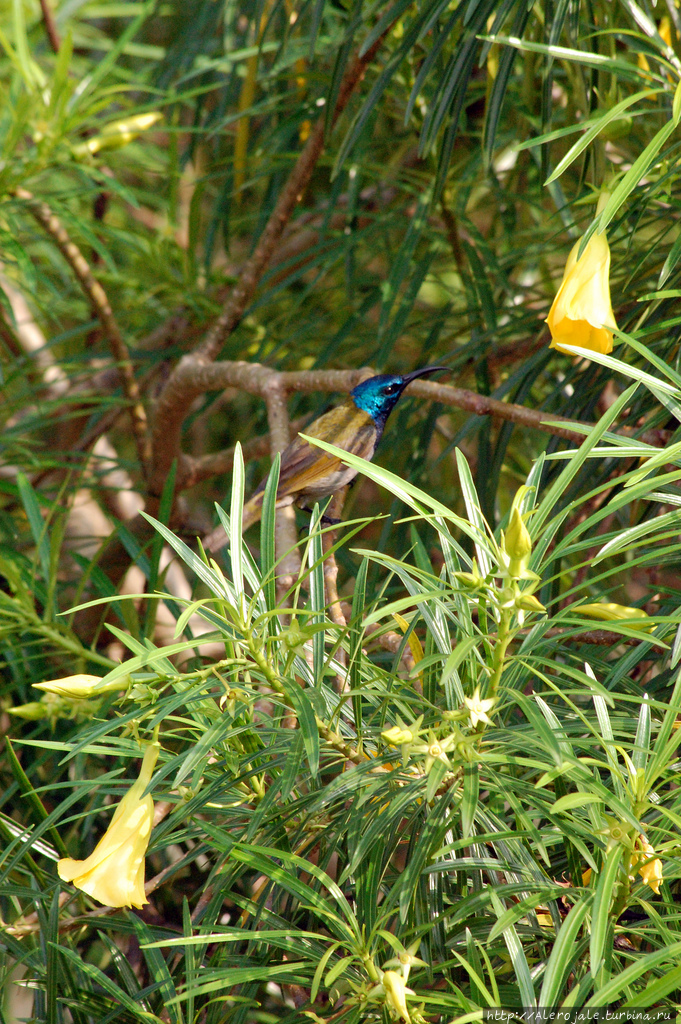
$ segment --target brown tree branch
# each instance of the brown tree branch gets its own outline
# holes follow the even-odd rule
[[[559,415],[528,408],[519,404],[505,402],[465,389],[454,386],[415,381],[410,386],[410,393],[462,409],[479,416],[490,416],[542,431],[578,444],[584,440],[584,434],[574,429],[578,421],[573,421]]]
[[[180,448],[180,434],[182,422],[193,401],[206,392],[223,390],[228,387],[235,387],[252,394],[263,395],[272,378],[276,376],[286,391],[332,391],[349,392],[362,378],[362,371],[304,371],[280,374],[264,366],[240,361],[213,363],[189,355],[182,358],[168,381],[159,399],[154,426],[154,474],[150,484],[151,494],[160,494],[169,469]],[[178,488],[183,486],[182,480],[178,479]]]
[[[348,393],[363,379],[372,374],[371,368],[365,367],[358,370],[321,370],[278,372],[260,364],[241,362],[198,363],[192,356],[187,356],[179,363],[164,391],[165,402],[188,409],[195,399],[204,393],[234,387],[251,394],[265,396],[273,387],[284,392],[333,392]],[[451,407],[459,408],[479,416],[491,416],[550,434],[580,445],[584,439],[584,429],[590,429],[592,425],[481,395],[477,392],[447,384],[440,384],[429,381],[414,381],[409,387],[409,393]],[[228,471],[232,464],[233,449],[200,458],[181,457],[177,485],[178,490],[186,489],[214,474]],[[657,431],[648,431],[641,438],[651,445],[662,447],[666,442],[666,436]],[[263,455],[264,439],[256,442],[252,457]],[[624,433],[628,437],[631,432],[628,428]]]
[[[129,412],[138,456],[144,476],[147,475],[148,459],[147,419],[128,349],[120,330],[103,287],[94,277],[86,260],[79,248],[70,238],[60,221],[47,204],[35,198],[31,193],[19,187],[14,194],[26,203],[29,210],[53,240],[74,273],[84,293],[91,303],[105,332],[122,377],[123,389],[130,406]]]

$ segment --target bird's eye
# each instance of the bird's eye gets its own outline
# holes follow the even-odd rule
[[[386,395],[390,395],[396,393],[399,389],[398,385],[393,383],[386,386],[385,385],[384,392]]]

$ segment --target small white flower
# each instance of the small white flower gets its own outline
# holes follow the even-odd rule
[[[472,697],[465,697],[464,701],[470,712],[470,719],[472,727],[475,728],[480,721],[488,725],[492,725],[492,722],[487,713],[492,709],[495,703],[495,698],[482,699],[479,690],[477,686]]]

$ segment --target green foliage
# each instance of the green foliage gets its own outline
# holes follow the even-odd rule
[[[623,474],[624,489],[596,488],[606,499],[596,515],[580,515],[585,499],[563,502],[572,481],[605,440],[618,411],[633,399],[635,383],[590,432],[550,488],[540,487],[540,463],[516,503],[530,527],[531,544],[510,523],[503,535],[487,529],[466,461],[459,459],[470,519],[464,521],[426,493],[368,462],[361,469],[413,508],[418,517],[411,557],[396,559],[367,549],[355,553],[400,580],[405,597],[360,607],[345,629],[325,614],[323,588],[313,583],[322,555],[319,517],[312,518],[294,603],[277,601],[232,523],[241,520],[243,467],[237,458],[230,518],[229,571],[201,559],[159,522],[155,526],[203,585],[205,596],[185,603],[176,632],[198,616],[211,628],[200,643],[221,640],[224,657],[180,670],[168,659],[181,651],[198,654],[194,639],[159,648],[116,630],[130,654],[95,686],[91,698],[120,683],[114,716],[101,707],[80,730],[77,748],[56,739],[42,745],[71,759],[87,753],[90,761],[135,755],[130,729],[141,738],[160,728],[163,762],[156,777],[172,811],[156,829],[148,858],[160,881],[153,898],[167,924],[113,915],[98,919],[116,981],[101,972],[105,947],[75,960],[68,932],[52,941],[86,1015],[88,986],[140,1018],[162,1019],[162,1007],[178,1021],[200,1012],[230,1020],[260,1020],[260,1011],[303,1021],[307,1007],[323,1017],[337,1001],[344,1020],[378,1020],[388,1000],[381,972],[408,969],[410,1019],[455,1017],[485,1006],[659,1005],[678,990],[678,923],[670,893],[678,878],[677,717],[680,705],[677,654],[668,646],[680,629],[678,614],[615,620],[607,626],[636,645],[597,652],[570,605],[548,617],[526,598],[541,582],[577,569],[595,523],[640,501],[660,500],[666,467]],[[83,779],[74,795],[84,807],[66,830],[68,800],[38,822],[31,835],[32,856],[43,851],[35,843],[56,820],[70,850],[85,845],[103,794],[120,791],[109,775]],[[619,574],[622,549],[639,561],[658,557],[666,544],[666,516],[652,520],[645,535],[629,535],[612,555],[612,531],[601,534],[600,589]],[[125,964],[108,938],[133,927],[140,940],[151,987],[125,990]],[[405,673],[404,642],[391,665],[382,662],[370,647],[397,622],[407,631],[417,663]],[[16,907],[34,905],[28,882],[32,861],[5,856]],[[167,900],[193,878],[205,895],[190,917],[180,918]],[[433,530],[444,559],[441,572],[431,565],[422,540]],[[655,667],[644,697],[632,669],[643,664]],[[449,530],[455,525],[475,543],[474,562]],[[39,808],[40,798],[23,773],[16,780]],[[647,842],[661,867],[645,875]],[[77,912],[78,894],[61,907],[66,921]]]
[[[0,665],[6,753],[2,760],[0,885],[2,1018],[82,1024],[135,1020],[216,1024],[476,1020],[489,1007],[670,1007],[681,1000],[678,764],[681,638],[679,611],[680,438],[678,160],[681,22],[675,5],[624,0],[496,0],[181,2],[24,3],[0,3],[0,371],[3,385],[0,488]],[[372,365],[377,372],[447,363],[454,384],[555,417],[568,416],[581,443],[475,413],[454,395],[451,405],[404,400],[395,411],[375,463],[347,458],[361,473],[338,530],[314,510],[291,561],[277,547],[276,460],[257,532],[241,538],[241,507],[267,465],[244,464],[239,446],[269,429],[259,390],[200,391],[186,406],[174,470],[154,491],[130,426],[130,371],[151,424],[173,366],[201,343],[255,248],[319,116],[324,118],[325,150],[220,357],[301,372]],[[158,736],[162,748],[152,786],[158,817],[146,859],[151,903],[138,910],[104,909],[78,887],[58,880],[57,859],[89,857],[134,778],[144,745]],[[616,355],[549,352],[544,321],[571,244],[608,227],[612,296],[618,326]],[[194,541],[209,531],[214,499],[232,542],[218,563]],[[337,124],[333,114],[348,68],[377,47]],[[204,472],[206,456],[236,446],[230,503],[223,474]],[[328,396],[291,393],[292,416],[318,415]],[[80,697],[31,684],[80,675]],[[331,596],[329,547],[338,562],[342,610]],[[98,282],[121,338],[116,340],[91,282]],[[602,188],[611,196],[593,217]]]

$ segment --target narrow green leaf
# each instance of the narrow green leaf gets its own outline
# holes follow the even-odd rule
[[[554,170],[545,183],[547,186],[561,176],[566,169],[589,147],[597,136],[611,123],[619,118],[621,114],[636,102],[648,99],[655,95],[658,90],[641,90],[625,98],[594,119],[591,119],[583,125],[584,133],[580,139],[572,146],[559,162]],[[551,133],[555,138],[564,133],[564,131]],[[538,144],[542,139],[533,139],[532,144]]]
[[[6,737],[5,741],[9,764],[13,775],[23,796],[28,802],[32,809],[38,822],[44,822],[48,817],[48,813],[16,756],[10,738]],[[50,839],[62,857],[68,857],[68,851],[57,829],[50,826],[48,833]]]
[[[680,80],[675,89],[672,107],[672,117],[674,125],[678,126],[681,115],[681,82]]]
[[[243,566],[244,557],[243,550],[244,545],[241,526],[243,515],[243,511],[245,487],[245,470],[241,445],[238,441],[235,447],[230,508],[230,523],[231,527],[229,551],[232,571],[232,580],[237,600],[237,608],[241,618],[245,617],[244,571]]]
[[[363,558],[358,569],[354,584],[349,639],[350,643],[349,660],[349,680],[352,698],[355,730],[359,741],[362,736],[362,710],[363,704],[360,689],[362,681],[362,664],[363,660],[362,645],[364,634],[363,621],[366,610],[366,584],[369,563],[367,559]]]
[[[605,230],[629,196],[648,172],[660,153],[664,145],[677,127],[677,123],[672,119],[661,128],[639,156],[614,189],[605,208],[595,223],[599,233]]]
[[[25,474],[19,470],[17,474],[17,484],[20,496],[36,548],[41,568],[43,580],[47,582],[50,577],[50,549],[47,526],[41,514],[37,495]]]
[[[521,1000],[521,1004],[524,1008],[531,1009],[537,1007],[537,1002],[529,966],[525,953],[514,926],[510,924],[503,932],[503,937],[513,966]],[[498,918],[504,914],[504,908],[496,892],[491,888],[490,895],[492,905]]]
[[[592,53],[568,47],[542,44],[501,35],[492,36],[480,35],[481,39],[501,44],[512,46],[523,51],[538,53],[561,60],[566,60],[619,74],[623,79],[639,81],[641,77],[640,71],[623,60],[617,60],[603,54]]]
[[[580,791],[567,794],[554,802],[552,809],[553,813],[561,813],[567,810],[571,810],[575,807],[581,807],[591,803],[602,803],[602,797],[596,794]]]
[[[299,686],[295,680],[285,687],[287,694],[298,720],[298,724],[302,735],[312,777],[316,778],[319,768],[320,744],[316,716],[307,691]]]
[[[319,505],[315,504],[312,516],[310,521],[308,555],[310,591],[310,603],[312,611],[311,621],[312,625],[323,625],[325,621],[325,596],[322,536],[320,529],[321,515]],[[325,628],[315,629],[312,638],[314,687],[322,687],[325,657]]]
[[[468,518],[472,526],[476,528],[480,536],[480,540],[475,546],[479,569],[483,577],[488,575],[492,568],[492,560],[488,543],[486,543],[486,522],[481,510],[480,500],[476,490],[474,481],[467,461],[463,453],[457,447],[456,456],[462,495],[465,505]]]
[[[222,574],[218,575],[217,569],[212,569],[182,541],[165,526],[153,517],[143,511],[139,513],[152,524],[163,536],[167,542],[193,572],[210,588],[211,592],[226,599],[235,609],[237,605],[237,598],[231,584]],[[222,513],[225,521],[228,518]]]
[[[281,454],[277,452],[267,479],[263,499],[260,529],[262,587],[267,611],[273,611],[276,606],[276,553],[275,544],[276,528],[275,524],[276,512],[276,495],[279,482],[281,462]]]
[[[161,1019],[154,1014],[143,1009],[139,1002],[129,996],[127,992],[110,979],[99,968],[83,959],[78,952],[64,946],[58,946],[60,954],[70,960],[93,981],[95,985],[99,986],[119,1004],[128,1011],[133,1020],[144,1022],[144,1024],[162,1024]]]
[[[622,861],[624,853],[624,847],[617,843],[608,854],[599,875],[594,898],[591,926],[590,953],[590,967],[591,975],[595,982],[600,976],[605,956],[605,949],[606,941],[611,933],[612,922],[610,912],[614,899],[618,876],[622,869]]]
[[[671,965],[672,970],[678,970],[678,961],[681,956],[681,941],[676,941],[663,948],[647,954],[642,954],[630,965],[597,990],[591,998],[584,1004],[583,1008],[602,1007],[622,998],[628,992],[629,986],[633,985],[640,977],[667,963]],[[635,1002],[639,1005],[637,1001],[638,996],[633,996]]]
[[[662,288],[675,268],[681,256],[681,233],[674,241],[660,273],[657,285],[658,289]]]
[[[651,730],[651,713],[647,695],[648,694],[644,694],[644,698],[640,706],[634,747],[631,754],[632,762],[636,771],[645,770],[650,752]]]
[[[156,0],[147,0],[141,6],[137,15],[123,30],[117,37],[113,45],[99,62],[95,64],[94,70],[83,78],[72,95],[69,105],[70,111],[75,111],[81,104],[85,97],[90,95],[109,73],[129,44],[156,8]]]
[[[466,838],[472,835],[479,794],[479,769],[476,763],[470,764],[464,764],[463,789],[461,808],[461,822],[462,838]]]
[[[323,975],[329,960],[334,953],[338,948],[339,943],[333,943],[328,948],[320,960],[315,972],[310,990],[310,1000],[313,1004],[318,995]]]
[[[172,977],[161,950],[148,945],[153,936],[151,929],[138,915],[131,915],[132,922],[141,948],[150,978],[162,997],[162,1002],[167,1011],[171,1024],[184,1024],[185,1019],[177,1000],[177,991]]]
[[[571,908],[569,913],[562,923],[546,964],[538,1004],[542,1006],[557,1006],[573,965],[577,937],[593,900],[593,894],[588,894]]]
[[[681,988],[681,965],[666,970],[663,975],[650,982],[642,991],[638,991],[626,1002],[622,1004],[621,1010],[626,1012],[627,1008],[646,1009],[654,1006],[676,989]],[[661,1008],[659,1020],[669,1016],[670,1011]]]
[[[651,520],[645,521],[625,530],[601,547],[592,560],[595,566],[603,560],[621,552],[635,548],[642,539],[653,533],[660,533],[669,529],[675,531],[681,520],[681,510],[675,510]],[[645,619],[645,614],[641,613],[641,619]]]

